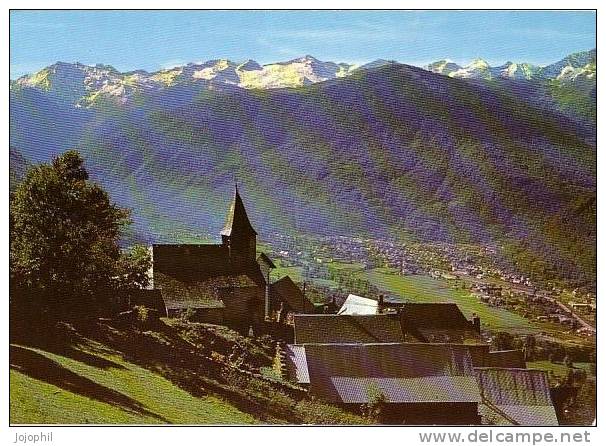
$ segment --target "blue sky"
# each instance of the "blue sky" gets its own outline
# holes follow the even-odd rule
[[[242,61],[250,58],[262,63],[282,61],[310,54],[322,60],[361,63],[380,58],[418,65],[445,58],[464,64],[480,56],[496,66],[509,60],[545,64],[557,61],[569,53],[595,48],[595,13],[591,11],[460,11],[159,11],[12,11],[10,19],[11,79],[36,71],[57,61],[110,64],[122,71],[141,69],[152,71],[184,63],[220,58]]]

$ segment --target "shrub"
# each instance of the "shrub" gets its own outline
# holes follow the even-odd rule
[[[382,391],[376,384],[373,383],[368,386],[366,390],[368,398],[368,402],[365,407],[365,413],[367,417],[371,420],[376,422],[380,422],[385,403],[387,399]]]
[[[302,424],[317,424],[340,425],[350,425],[371,424],[372,421],[341,409],[318,401],[303,399],[296,403],[295,410],[301,419]]]
[[[156,326],[159,320],[159,316],[157,310],[148,308],[144,306],[134,306],[133,310],[135,314],[135,322],[140,328],[147,329],[152,328]]]
[[[135,314],[135,320],[138,325],[143,326],[147,325],[149,320],[149,314],[148,309],[144,306],[134,306],[133,310]]]
[[[194,308],[188,307],[185,311],[181,310],[179,314],[179,319],[180,319],[184,322],[193,322],[195,317],[196,312]]]

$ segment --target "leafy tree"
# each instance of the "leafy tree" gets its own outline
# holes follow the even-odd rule
[[[124,255],[118,244],[123,228],[130,223],[128,211],[112,204],[106,192],[100,187],[90,181],[78,151],[69,151],[54,159],[51,164],[42,164],[29,170],[25,178],[16,189],[10,204],[10,248],[11,306],[16,306],[53,317],[62,318],[94,313],[107,308],[111,300],[125,288],[145,285],[148,262],[139,247]]]
[[[150,282],[148,272],[152,266],[151,257],[147,247],[140,245],[135,245],[127,252],[122,255],[119,262],[119,268],[122,272],[119,282],[119,287],[123,289],[133,288],[144,288],[148,286]]]

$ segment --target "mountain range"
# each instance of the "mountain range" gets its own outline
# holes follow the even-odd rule
[[[110,98],[122,104],[143,94],[148,94],[180,85],[197,84],[211,89],[234,87],[249,89],[263,89],[299,87],[351,75],[357,71],[377,68],[398,62],[379,59],[360,66],[351,64],[320,61],[312,56],[307,55],[290,61],[261,65],[252,59],[239,63],[224,59],[211,60],[200,63],[192,63],[150,73],[143,70],[122,73],[108,65],[89,66],[78,63],[73,64],[58,62],[31,75],[24,76],[11,83],[12,88],[26,87],[39,89],[78,106],[89,107],[97,101]],[[487,79],[497,78],[555,80],[580,83],[594,81],[596,70],[596,50],[573,54],[558,62],[542,67],[526,63],[509,62],[497,67],[491,67],[485,60],[477,59],[465,67],[447,60],[436,61],[423,68],[430,71],[456,78]]]
[[[498,78],[536,80],[556,80],[566,82],[590,82],[595,79],[596,71],[596,49],[572,54],[557,62],[544,66],[540,66],[527,63],[516,63],[509,61],[500,66],[492,67],[484,59],[476,59],[466,66],[461,66],[449,60],[442,60],[430,64],[425,68],[433,72],[457,78],[469,78],[492,79]]]
[[[200,63],[191,63],[151,73],[141,70],[123,73],[110,66],[104,65],[88,66],[78,63],[73,64],[58,62],[30,76],[23,76],[15,82],[14,87],[29,87],[48,92],[63,100],[85,107],[93,105],[100,99],[112,99],[118,102],[125,103],[141,94],[148,94],[184,85],[196,85],[210,89],[236,87],[250,89],[263,89],[297,87],[346,76],[358,67],[343,63],[323,62],[309,55],[297,59],[262,66],[252,60],[237,63],[224,59],[212,60]]]
[[[248,211],[262,238],[269,238],[272,231],[356,235],[411,240],[483,243],[499,246],[512,263],[536,275],[562,277],[582,283],[595,282],[596,198],[596,143],[595,50],[573,55],[540,69],[523,63],[492,68],[479,60],[464,68],[446,60],[421,68],[383,60],[360,67],[318,60],[310,56],[263,66],[251,60],[241,63],[218,60],[149,73],[141,70],[122,74],[110,66],[57,63],[34,74],[10,82],[11,165],[42,162],[67,149],[76,148],[83,154],[92,178],[103,185],[120,205],[133,208],[134,238],[145,241],[183,241],[187,234],[218,233],[237,179]]]

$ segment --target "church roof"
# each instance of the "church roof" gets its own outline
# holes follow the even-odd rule
[[[210,277],[230,275],[235,273],[230,262],[228,249],[222,245],[200,244],[154,244],[152,248],[153,257],[153,272],[154,278],[159,272],[183,281],[199,281]]]
[[[231,236],[233,231],[234,231],[246,234],[257,234],[249,220],[242,200],[239,194],[237,186],[236,186],[234,198],[230,207],[221,235],[224,236]]]
[[[176,277],[157,272],[154,277],[154,284],[161,292],[167,309],[212,307],[223,306],[220,300],[221,296],[219,291],[223,288],[245,288],[258,286],[250,276],[244,273],[236,273],[224,275],[219,275],[195,281],[183,281]]]
[[[269,268],[274,269],[277,267],[276,266],[273,262],[265,253],[261,253],[258,257],[257,259],[257,263],[262,264],[266,267]]]

